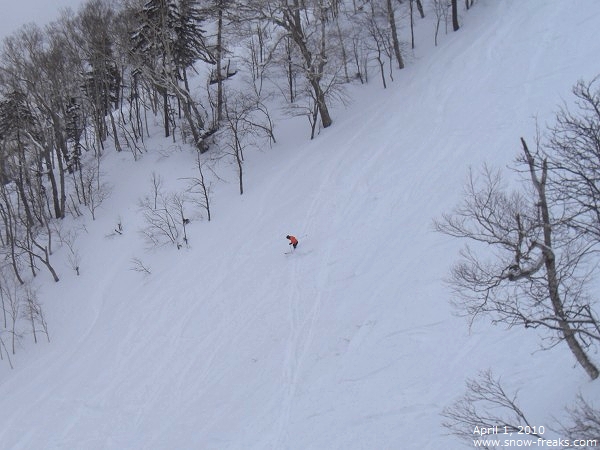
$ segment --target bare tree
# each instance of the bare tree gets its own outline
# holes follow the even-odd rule
[[[585,399],[583,395],[579,394],[574,406],[567,409],[569,416],[569,423],[560,426],[560,430],[561,434],[569,438],[570,445],[564,448],[590,449],[597,448],[600,444],[600,410],[597,405],[595,406]],[[579,444],[576,448],[573,446],[576,439]]]
[[[18,34],[7,39],[3,51],[3,58],[4,65],[0,67],[1,82],[17,91],[25,93],[29,103],[35,105],[35,111],[45,125],[27,134],[33,145],[39,150],[43,166],[38,166],[43,176],[48,177],[51,187],[54,217],[64,218],[66,199],[65,172],[72,169],[68,144],[69,137],[67,124],[68,120],[67,108],[69,103],[66,99],[76,97],[81,85],[78,76],[80,67],[65,49],[69,46],[63,29],[55,25],[43,31],[35,26],[29,26],[21,30]]]
[[[557,112],[555,121],[548,131],[549,135],[545,147],[548,163],[548,169],[551,173],[553,181],[549,187],[549,194],[568,209],[569,225],[578,231],[584,237],[595,243],[600,243],[600,75],[589,82],[579,81],[572,89],[575,99],[574,105],[570,107],[564,106]]]
[[[96,211],[107,198],[109,198],[111,191],[109,184],[101,181],[101,175],[99,165],[87,165],[81,168],[82,190],[85,194],[85,204],[90,212],[93,220],[96,220]]]
[[[329,60],[327,44],[328,11],[324,0],[290,0],[278,0],[272,4],[261,0],[239,2],[236,6],[238,11],[249,20],[264,21],[272,23],[286,32],[297,47],[303,62],[303,72],[313,91],[321,121],[324,128],[329,127],[333,122],[328,108],[327,93],[323,86],[327,82],[325,68]]]
[[[1,329],[0,332],[0,360],[4,360],[5,353],[10,367],[12,370],[14,367],[11,360],[9,352],[6,347],[6,345],[3,339],[3,334]]]
[[[189,178],[190,183],[187,191],[193,194],[197,194],[200,199],[193,201],[198,205],[206,212],[209,223],[211,219],[211,185],[210,183],[205,175],[205,161],[201,159],[201,156],[198,152],[196,164],[198,171],[198,177]]]
[[[183,244],[177,243],[179,249],[182,244],[188,245],[189,243],[186,228],[190,221],[186,216],[185,211],[185,205],[187,201],[187,196],[182,193],[173,193],[171,195],[170,202],[171,206],[177,214],[182,232],[182,238]]]
[[[384,89],[387,88],[385,73],[385,59],[389,59],[390,77],[392,76],[392,70],[391,57],[392,53],[391,40],[389,39],[388,30],[381,23],[381,11],[376,11],[373,1],[371,4],[371,13],[365,19],[365,24],[370,38],[367,45],[372,54],[373,52],[380,68],[380,72]]]
[[[131,270],[148,275],[152,274],[150,268],[143,263],[139,258],[132,258],[131,261],[132,265]]]
[[[24,284],[24,280],[21,272],[22,268],[21,259],[21,253],[18,248],[17,243],[20,231],[20,219],[13,204],[13,200],[15,196],[14,191],[14,186],[8,184],[0,183],[0,193],[2,201],[0,201],[0,216],[2,220],[3,242],[3,247],[2,249],[6,259],[10,261],[10,265],[14,273],[15,278],[20,284]]]
[[[567,409],[568,415],[567,421],[548,428],[536,424],[529,419],[518,402],[517,393],[509,393],[502,385],[500,379],[494,376],[490,369],[480,373],[477,378],[467,380],[465,394],[451,405],[444,408],[441,415],[444,419],[442,424],[449,432],[470,445],[478,440],[478,447],[490,450],[496,449],[493,443],[500,440],[487,438],[503,435],[521,435],[519,439],[528,438],[535,447],[542,440],[547,439],[547,432],[553,431],[564,438],[559,441],[563,443],[562,449],[580,448],[589,449],[596,448],[600,442],[600,411],[579,394],[575,406]]]
[[[433,11],[436,18],[434,39],[435,47],[438,43],[438,37],[440,25],[443,20],[445,28],[447,34],[448,12],[448,4],[446,0],[431,0],[431,7]]]
[[[19,319],[22,313],[21,292],[23,284],[17,282],[17,281],[10,273],[6,273],[4,269],[0,269],[0,293],[4,310],[7,315],[9,320],[5,325],[5,329],[9,333],[11,341],[11,352],[14,356],[16,352],[16,344],[21,336],[18,326]]]
[[[498,429],[498,433],[517,433],[528,426],[528,437],[542,437],[545,430],[540,433],[536,427],[530,422],[517,403],[517,394],[510,394],[506,392],[499,379],[494,377],[491,369],[480,373],[478,378],[467,380],[466,385],[467,389],[464,395],[449,407],[444,408],[442,415],[444,419],[443,426],[460,439],[472,445],[474,438],[485,436],[488,430],[494,431]],[[480,448],[491,450],[497,448],[490,444],[486,445],[480,441]]]
[[[600,328],[590,300],[584,289],[588,273],[583,270],[580,263],[584,250],[578,242],[571,239],[567,229],[560,226],[561,218],[553,218],[546,193],[548,171],[546,161],[538,161],[538,154],[532,154],[522,138],[523,155],[520,160],[529,175],[530,181],[523,191],[508,193],[502,188],[500,174],[489,170],[483,171],[483,187],[470,175],[463,204],[434,224],[436,229],[448,235],[487,245],[478,252],[467,247],[462,251],[463,261],[453,267],[451,283],[458,298],[455,303],[459,310],[473,319],[481,315],[489,315],[493,322],[503,323],[510,327],[517,325],[548,330],[553,343],[565,341],[577,361],[593,380],[599,376],[598,370],[584,349],[600,340]],[[490,261],[483,256],[493,250],[494,258]]]
[[[162,188],[162,179],[153,172],[152,181],[153,192],[151,196],[146,196],[139,200],[139,206],[144,218],[145,225],[140,231],[150,246],[155,247],[161,246],[167,244],[173,244],[179,249],[187,242],[186,227],[188,221],[184,214],[184,207],[186,200],[185,195],[178,193],[165,193]]]
[[[403,59],[401,55],[396,23],[395,16],[394,6],[393,5],[392,0],[386,0],[387,14],[391,33],[390,33],[392,41],[394,52],[398,65],[399,70],[404,68],[404,63]],[[411,31],[412,29],[412,0],[410,0],[411,12]],[[414,47],[414,37],[413,39],[413,49]]]
[[[261,102],[253,96],[233,91],[232,98],[228,98],[225,104],[225,125],[221,133],[221,138],[226,149],[225,154],[233,156],[238,172],[238,177],[240,196],[244,191],[243,177],[244,173],[243,166],[245,149],[252,146],[257,146],[266,139],[270,143],[275,141],[272,124],[267,110]]]
[[[76,239],[78,238],[78,233],[74,230],[70,230],[65,233],[59,233],[59,239],[62,244],[66,245],[68,252],[67,258],[69,263],[71,267],[75,272],[78,277],[80,274],[81,256],[75,244]]]
[[[24,285],[22,294],[23,308],[23,316],[30,324],[34,342],[37,343],[37,333],[40,331],[44,333],[48,341],[50,341],[47,324],[43,314],[42,307],[38,299],[37,292],[33,289],[31,285]]]
[[[214,54],[216,65],[215,71],[216,71],[217,96],[216,105],[216,122],[212,127],[217,128],[223,117],[223,104],[224,100],[223,85],[224,78],[223,75],[223,67],[222,67],[224,51],[225,50],[223,42],[224,28],[224,14],[226,11],[226,2],[223,0],[213,0],[213,4],[211,9],[216,16],[217,24],[217,29],[216,44]]]
[[[169,199],[165,196],[160,196],[157,208],[153,208],[147,197],[140,201],[140,208],[144,216],[145,224],[141,231],[142,235],[145,237],[148,244],[155,247],[164,245],[168,243],[179,246],[179,240],[180,234],[176,212],[171,206]]]
[[[151,176],[152,190],[153,205],[153,209],[158,209],[158,199],[162,192],[163,183],[163,179],[160,175],[153,171]]]

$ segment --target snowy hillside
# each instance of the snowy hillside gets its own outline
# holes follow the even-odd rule
[[[179,148],[157,136],[142,159],[135,163],[129,153],[110,153],[103,163],[115,193],[97,212],[97,220],[69,221],[65,226],[79,231],[76,245],[82,258],[80,277],[69,266],[65,247],[56,254],[62,281],[41,280],[39,295],[44,304],[52,342],[33,345],[26,337],[10,368],[0,361],[0,449],[320,449],[385,449],[428,450],[468,448],[440,426],[440,411],[463,393],[465,380],[490,367],[510,389],[521,389],[519,399],[537,425],[548,426],[581,389],[600,399],[600,392],[562,346],[540,353],[536,331],[496,329],[483,320],[469,332],[467,322],[452,315],[445,278],[461,243],[432,231],[432,221],[458,202],[469,166],[478,167],[483,161],[503,167],[512,162],[519,149],[519,137],[533,138],[536,121],[545,124],[579,78],[589,80],[600,72],[600,2],[589,0],[575,2],[536,0],[480,0],[464,15],[461,31],[440,37],[440,45],[434,48],[431,24],[422,24],[415,57],[385,91],[377,81],[351,88],[351,105],[335,109],[334,125],[309,142],[306,123],[291,119],[277,124],[277,145],[246,155],[245,195],[239,196],[234,168],[222,161],[218,174],[226,180],[215,184],[211,223],[191,213],[189,248],[148,250],[138,231],[143,223],[136,201],[151,191],[150,174],[160,174],[168,191],[183,188],[183,178],[196,176],[194,150]],[[300,241],[297,251],[289,256],[285,234],[295,234]],[[136,257],[152,272],[145,275],[132,269]],[[123,235],[112,232],[121,220]]]

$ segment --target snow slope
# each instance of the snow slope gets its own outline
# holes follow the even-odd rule
[[[432,232],[431,221],[458,202],[468,167],[487,161],[504,167],[519,152],[519,136],[533,137],[535,114],[543,125],[579,78],[590,79],[598,73],[600,1],[579,0],[576,7],[561,1],[480,0],[464,17],[461,31],[442,37],[438,48],[428,48],[434,32],[426,28],[414,60],[386,91],[376,83],[353,90],[353,104],[335,111],[335,125],[309,143],[307,125],[288,120],[277,127],[278,145],[247,155],[245,195],[239,197],[233,168],[223,165],[219,173],[229,181],[215,186],[213,221],[193,220],[189,228],[190,248],[147,251],[137,231],[142,224],[135,200],[150,192],[149,174],[155,170],[172,189],[194,173],[194,153],[156,138],[151,151],[135,164],[129,154],[110,154],[103,163],[115,190],[95,221],[73,222],[82,234],[76,243],[83,258],[80,278],[63,263],[60,283],[44,282],[39,294],[44,301],[52,342],[33,346],[26,339],[12,369],[0,364],[0,449],[469,449],[441,429],[439,412],[463,391],[464,380],[491,366],[509,389],[522,388],[520,399],[538,425],[550,426],[549,410],[559,412],[580,388],[599,395],[563,347],[539,353],[536,332],[504,331],[479,322],[469,334],[465,321],[453,316],[444,280],[461,244]],[[289,232],[299,237],[300,245],[294,255],[284,255]],[[146,276],[131,270],[134,256],[149,266],[153,274]],[[120,217],[125,229],[124,236],[109,236]]]

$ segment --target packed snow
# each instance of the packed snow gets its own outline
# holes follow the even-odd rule
[[[160,174],[168,191],[183,190],[186,177],[196,177],[194,150],[160,137],[158,130],[139,162],[128,152],[107,152],[101,166],[113,193],[92,218],[66,219],[63,228],[79,233],[75,243],[82,260],[80,277],[71,269],[64,246],[53,255],[62,280],[55,284],[44,274],[38,282],[52,341],[34,345],[26,335],[13,359],[14,370],[0,360],[0,449],[404,449],[427,450],[470,448],[442,429],[440,411],[463,393],[465,380],[490,367],[513,392],[536,425],[550,426],[580,391],[599,399],[597,382],[591,384],[563,345],[541,352],[537,331],[496,328],[483,319],[472,326],[453,314],[446,277],[462,243],[433,232],[432,221],[459,202],[468,168],[488,163],[506,168],[518,153],[520,136],[533,140],[537,121],[543,127],[563,101],[569,101],[571,86],[579,79],[589,80],[598,74],[600,1],[478,0],[472,10],[462,12],[462,29],[442,36],[434,48],[431,23],[420,23],[414,56],[385,91],[374,74],[368,86],[350,86],[351,104],[334,109],[334,125],[309,141],[309,125],[299,118],[277,122],[277,143],[246,154],[244,196],[239,195],[234,165],[223,159],[215,170],[222,179],[213,181],[212,221],[190,206],[189,247],[148,249],[139,232],[143,225],[137,200],[151,192],[150,173]],[[298,236],[298,250],[288,255],[287,234]],[[135,271],[134,257],[152,273]],[[123,235],[113,231],[120,221]]]

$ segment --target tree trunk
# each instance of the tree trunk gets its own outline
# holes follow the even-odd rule
[[[332,120],[328,110],[325,97],[325,93],[320,84],[324,67],[327,61],[325,53],[325,32],[323,18],[321,25],[321,44],[320,53],[316,59],[308,48],[304,33],[300,16],[300,8],[298,0],[294,0],[294,9],[289,14],[286,27],[291,34],[292,39],[298,47],[305,61],[307,74],[306,75],[313,89],[316,101],[318,106],[322,124],[325,129],[332,124]]]
[[[332,120],[328,110],[326,102],[325,95],[318,81],[311,81],[315,95],[323,127],[326,128],[332,124]]]
[[[317,103],[319,107],[320,114],[323,127],[326,128],[332,124],[332,120],[328,110],[325,97],[325,93],[320,86],[320,82],[322,78],[325,65],[327,61],[326,50],[326,43],[325,24],[326,20],[324,7],[322,1],[320,4],[321,33],[320,52],[318,56],[318,72],[317,70],[318,77],[316,85],[319,86],[319,90],[314,93],[317,94]]]
[[[218,15],[216,57],[217,86],[217,123],[222,121],[223,114],[223,93],[222,64],[222,39],[223,17],[223,9],[222,0],[217,0]],[[218,124],[214,125],[218,128]]]
[[[552,231],[549,211],[545,189],[547,174],[547,162],[543,160],[541,178],[540,180],[535,172],[535,161],[528,148],[523,138],[521,138],[523,149],[529,166],[531,178],[538,194],[539,205],[543,225],[544,243],[542,247],[545,267],[547,275],[547,286],[550,300],[562,334],[570,349],[577,361],[589,375],[592,380],[596,379],[600,374],[597,367],[591,362],[575,335],[575,331],[571,328],[564,311],[563,305],[559,290],[558,274],[556,266],[555,256],[552,247]]]
[[[346,50],[342,33],[337,15],[335,20],[336,28],[338,36],[341,53],[342,58],[342,62],[344,69],[345,82],[348,83],[350,82],[348,71],[348,59]]]
[[[452,0],[451,5],[452,3],[452,17],[453,31],[457,31],[459,28],[458,17],[458,13],[457,0]]]
[[[398,68],[403,70],[404,66],[403,59],[401,55],[395,20],[395,16],[392,4],[392,0],[387,0],[388,19],[391,31],[393,46],[395,55],[398,62]],[[411,31],[412,29],[412,0],[411,2]],[[413,46],[414,49],[414,43]]]
[[[56,146],[56,152],[57,160],[59,171],[59,180],[60,192],[59,203],[54,205],[55,207],[56,218],[60,218],[61,219],[65,217],[66,198],[65,175],[65,171],[60,151]]]
[[[169,109],[168,96],[167,88],[165,87],[166,88],[161,88],[163,100],[163,107],[164,123],[165,137],[169,137],[170,135]]]
[[[424,9],[421,0],[416,0],[417,6],[417,8],[421,17],[421,18],[425,18]]]
[[[287,68],[288,86],[290,98],[290,103],[295,103],[294,76],[294,71],[292,57],[292,50],[291,45],[288,38],[286,40],[285,47],[287,58]]]

